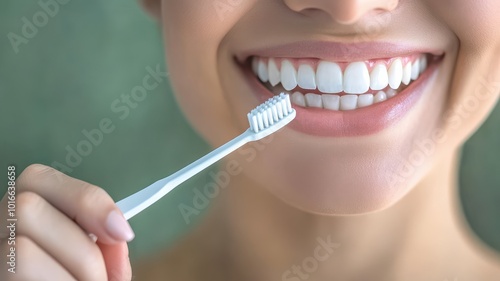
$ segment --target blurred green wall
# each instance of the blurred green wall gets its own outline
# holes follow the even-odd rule
[[[179,111],[170,92],[169,82],[166,78],[147,94],[146,98],[134,108],[130,108],[128,116],[122,120],[124,111],[111,109],[112,104],[118,99],[122,107],[121,94],[130,95],[134,87],[142,85],[142,80],[148,73],[147,68],[165,70],[161,35],[158,26],[144,14],[135,0],[87,1],[70,0],[42,29],[26,44],[20,45],[16,55],[7,36],[10,31],[21,35],[22,17],[32,18],[35,13],[41,10],[38,1],[0,1],[0,168],[14,163],[20,173],[29,163],[43,163],[49,165],[56,161],[66,165],[67,146],[75,149],[79,142],[87,138],[81,132],[98,128],[102,119],[109,118],[115,127],[113,132],[105,135],[101,143],[71,171],[70,175],[104,187],[116,201],[177,170],[208,151],[208,147],[191,129]],[[187,226],[177,207],[180,202],[189,203],[192,197],[192,188],[202,186],[208,179],[207,173],[203,173],[153,206],[130,221],[138,236],[131,244],[131,255],[135,257],[167,245],[194,223]],[[1,172],[1,195],[5,192],[6,174]]]
[[[4,169],[10,164],[15,164],[19,172],[30,163],[66,163],[67,147],[75,149],[79,142],[86,139],[81,130],[94,130],[104,118],[110,118],[115,131],[104,135],[103,140],[68,174],[105,188],[117,200],[177,170],[208,151],[208,147],[191,129],[176,106],[167,79],[161,82],[126,116],[111,107],[122,94],[130,94],[148,73],[146,67],[165,69],[160,30],[140,9],[135,0],[82,1],[70,0],[25,42],[20,44],[16,53],[8,38],[8,33],[22,34],[23,16],[31,20],[36,13],[42,10],[37,1],[18,1],[9,0],[0,2],[0,165]],[[500,108],[495,113],[466,146],[461,174],[462,190],[465,209],[472,225],[483,239],[500,250],[500,147]],[[138,237],[131,244],[131,256],[135,258],[168,245],[195,223],[186,224],[177,208],[178,204],[191,202],[193,188],[201,186],[210,180],[206,171],[131,221]],[[5,193],[6,173],[1,173],[1,194]]]

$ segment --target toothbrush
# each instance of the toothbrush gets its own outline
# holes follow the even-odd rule
[[[281,93],[280,95],[271,98],[251,111],[247,116],[250,126],[250,128],[237,137],[194,162],[175,173],[165,178],[159,180],[147,187],[117,202],[118,207],[122,212],[127,220],[139,213],[157,201],[183,182],[190,178],[240,147],[249,142],[259,140],[275,132],[285,126],[295,118],[296,112],[291,106],[290,98],[288,94]]]

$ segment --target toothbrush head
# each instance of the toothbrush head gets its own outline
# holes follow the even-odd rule
[[[252,137],[253,140],[259,140],[277,131],[292,121],[296,115],[296,111],[292,108],[289,94],[282,93],[271,98],[254,109],[247,115],[250,126],[249,131],[253,133]]]

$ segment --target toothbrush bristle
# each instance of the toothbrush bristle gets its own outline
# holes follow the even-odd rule
[[[274,124],[290,114],[293,110],[291,105],[290,96],[284,93],[280,94],[269,99],[254,109],[247,115],[251,130],[256,133],[274,125]]]

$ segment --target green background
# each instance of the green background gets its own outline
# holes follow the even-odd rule
[[[109,108],[111,103],[123,94],[129,94],[134,86],[141,85],[147,66],[165,68],[160,28],[140,8],[135,0],[82,1],[71,0],[58,11],[26,44],[21,44],[17,55],[8,38],[10,32],[22,35],[23,16],[32,21],[35,14],[42,10],[37,1],[0,1],[0,167],[6,170],[7,165],[16,164],[19,173],[30,163],[43,163],[49,165],[55,161],[65,164],[66,146],[75,147],[84,137],[80,131],[95,129],[103,118],[110,118],[116,127],[113,132],[104,136],[103,140],[69,175],[104,187],[116,201],[175,171],[207,152],[209,148],[191,129],[175,104],[168,81],[164,81],[123,120]],[[485,124],[466,145],[461,173],[461,192],[465,211],[474,229],[489,244],[500,250],[500,147],[500,105]],[[177,207],[179,203],[190,204],[193,188],[202,186],[210,180],[205,171],[131,221],[137,237],[130,245],[132,258],[136,258],[167,246],[197,222],[186,224]],[[5,193],[6,173],[1,173],[0,194]]]

